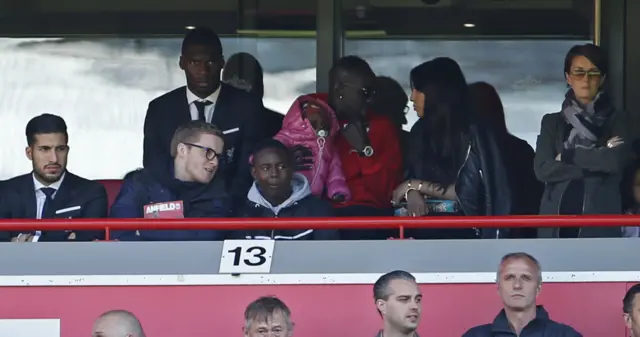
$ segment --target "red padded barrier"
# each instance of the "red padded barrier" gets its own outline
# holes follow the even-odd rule
[[[375,310],[371,285],[281,285],[237,286],[222,285],[218,286],[190,286],[50,287],[0,287],[0,318],[61,318],[61,337],[84,337],[90,335],[93,320],[104,311],[112,309],[128,309],[140,318],[148,336],[163,337],[187,336],[198,337],[223,336],[241,336],[244,308],[251,301],[262,295],[277,295],[290,306],[296,327],[293,335],[308,337],[372,337],[382,324]],[[588,337],[624,337],[626,332],[622,321],[621,300],[627,290],[627,283],[546,283],[538,302],[545,306],[553,319],[571,325]],[[430,284],[421,286],[424,295],[421,325],[418,330],[421,336],[458,337],[467,329],[475,325],[490,322],[501,307],[495,284]]]
[[[99,184],[100,183],[105,187],[108,198],[108,202],[109,208],[110,209],[118,194],[120,190],[122,184],[122,180],[118,180],[115,179],[111,180],[98,180]]]

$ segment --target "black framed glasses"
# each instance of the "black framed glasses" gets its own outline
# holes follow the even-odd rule
[[[220,154],[218,153],[213,149],[199,145],[191,143],[183,143],[186,145],[198,148],[204,150],[205,156],[208,160],[213,160],[220,157]]]

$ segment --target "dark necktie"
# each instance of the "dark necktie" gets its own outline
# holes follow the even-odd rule
[[[206,101],[202,102],[200,101],[195,101],[194,103],[198,111],[198,120],[205,122],[207,122],[205,112],[205,107],[210,105],[214,103],[210,101]]]
[[[39,189],[45,194],[46,197],[45,202],[43,206],[41,217],[43,219],[49,218],[53,218],[54,212],[55,212],[53,204],[53,195],[56,191],[56,189],[48,187],[47,187]]]

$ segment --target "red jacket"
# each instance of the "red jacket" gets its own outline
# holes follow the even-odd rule
[[[342,167],[351,195],[351,200],[343,203],[334,204],[335,208],[356,205],[362,205],[380,208],[390,208],[393,190],[401,183],[403,170],[402,163],[402,158],[398,132],[391,119],[368,110],[366,117],[369,124],[369,137],[374,153],[372,157],[362,157],[352,150],[351,144],[339,133],[334,141],[342,162]],[[322,101],[328,102],[328,95],[324,93],[311,95]]]

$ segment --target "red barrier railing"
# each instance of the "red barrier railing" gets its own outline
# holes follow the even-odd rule
[[[593,216],[511,216],[489,217],[454,216],[432,217],[360,217],[306,218],[281,218],[277,219],[263,218],[218,218],[208,219],[200,218],[178,219],[54,219],[38,220],[33,219],[9,220],[0,220],[0,230],[20,231],[43,230],[97,230],[104,229],[106,233],[106,239],[109,240],[111,230],[191,230],[208,229],[231,230],[280,229],[388,229],[395,228],[399,229],[399,238],[404,238],[404,228],[460,228],[553,227],[597,227],[620,226],[640,226],[640,216],[628,215],[595,215]]]

